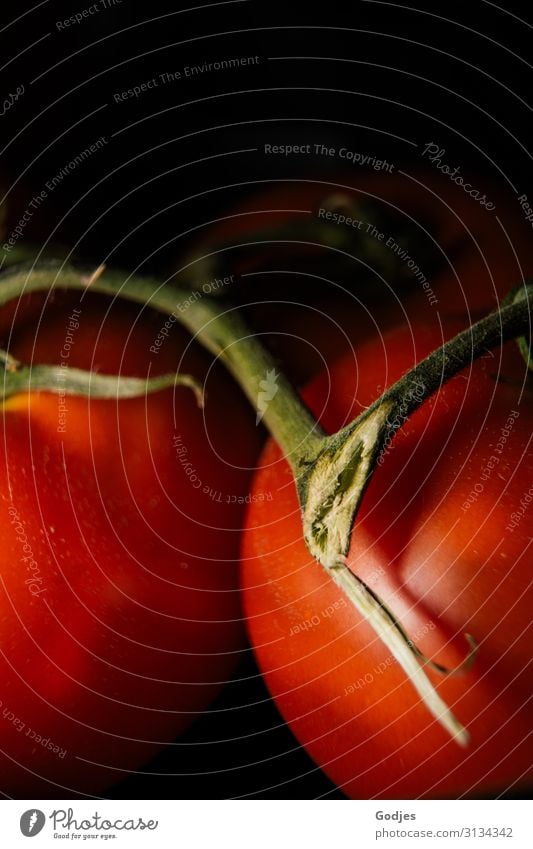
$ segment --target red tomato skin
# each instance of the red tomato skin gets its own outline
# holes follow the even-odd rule
[[[271,491],[273,500],[248,508],[241,573],[249,632],[263,674],[281,712],[303,746],[332,780],[352,798],[431,798],[489,795],[531,781],[531,750],[528,740],[533,721],[531,705],[531,587],[528,551],[532,517],[526,513],[513,531],[506,528],[533,479],[533,461],[530,443],[533,426],[533,400],[530,382],[523,388],[524,366],[512,342],[461,373],[429,400],[400,428],[371,480],[361,506],[348,554],[349,567],[383,598],[423,653],[452,669],[467,654],[466,632],[478,642],[478,653],[471,671],[447,677],[429,672],[440,693],[472,735],[468,748],[459,748],[426,710],[398,664],[318,563],[311,558],[303,542],[298,504],[289,469],[273,440],[265,448],[252,492]],[[441,341],[432,330],[416,326],[413,337],[406,329],[366,344],[355,356],[342,358],[308,388],[305,397],[328,431],[337,430]],[[486,464],[493,455],[499,459],[487,476]],[[482,481],[482,495],[471,496]]]
[[[7,796],[47,798],[98,794],[148,760],[161,746],[169,743],[207,706],[228,679],[246,647],[238,591],[238,534],[249,475],[247,465],[253,463],[259,444],[253,420],[237,388],[194,347],[184,353],[189,338],[176,329],[156,356],[148,351],[164,319],[141,320],[128,336],[135,313],[127,310],[107,316],[85,305],[68,359],[69,365],[147,377],[150,362],[152,375],[179,368],[203,381],[208,373],[206,409],[200,410],[190,389],[180,387],[143,398],[115,402],[68,397],[64,432],[58,433],[58,397],[48,393],[17,396],[5,403],[1,438],[2,505],[0,510],[1,562],[0,675],[2,679],[0,737],[0,788]],[[20,339],[12,351],[26,362],[59,362],[73,298],[55,304],[37,332]],[[187,477],[178,452],[183,446],[196,478]],[[221,426],[221,409],[232,408],[232,430]]]
[[[472,321],[494,309],[511,288],[529,276],[533,267],[533,238],[514,194],[503,182],[481,175],[472,179],[495,205],[494,210],[484,208],[448,178],[435,170],[407,167],[389,174],[359,171],[327,172],[308,179],[260,181],[245,188],[249,195],[228,212],[228,216],[201,231],[194,249],[187,242],[179,266],[190,270],[191,256],[202,257],[212,249],[222,250],[212,259],[237,276],[254,272],[240,281],[253,292],[259,291],[259,300],[274,300],[254,308],[254,326],[269,334],[269,346],[281,360],[289,377],[302,386],[334,359],[395,326],[424,323],[438,331],[444,316],[469,314]],[[385,287],[376,277],[361,275],[359,237],[375,248],[377,243],[365,233],[322,220],[322,226],[331,228],[331,240],[352,233],[353,247],[340,255],[333,247],[305,245],[304,227],[316,227],[318,211],[333,196],[343,195],[357,207],[363,205],[368,217],[392,219],[392,226],[410,228],[409,253],[427,279],[425,287],[417,278],[407,286],[390,276]],[[417,245],[426,228],[432,235],[440,263],[436,270],[427,267]],[[268,229],[279,233],[266,245],[256,243]],[[317,272],[332,282],[313,289]],[[285,279],[279,271],[292,268],[291,276]],[[240,245],[250,245],[249,250],[232,249]],[[310,230],[310,242],[316,240],[316,232]],[[383,255],[391,253],[383,241]],[[298,304],[287,303],[287,293]],[[383,236],[397,236],[396,230]],[[296,246],[286,243],[296,238]]]

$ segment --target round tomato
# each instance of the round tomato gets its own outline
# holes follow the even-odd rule
[[[0,512],[0,746],[1,790],[6,796],[51,798],[98,793],[147,761],[160,746],[168,743],[204,709],[227,680],[245,648],[238,593],[238,541],[249,478],[248,465],[254,461],[259,443],[253,417],[235,384],[175,325],[161,338],[165,317],[144,315],[125,305],[107,312],[108,302],[92,297],[56,296],[38,323],[14,333],[10,352],[26,363],[58,363],[109,373],[147,376],[176,370],[194,375],[206,391],[206,409],[200,409],[190,388],[181,387],[129,400],[98,400],[40,392],[15,396],[3,402],[0,465],[2,504]],[[231,428],[223,419],[230,406]]]
[[[289,467],[272,440],[266,447],[252,492],[271,492],[272,500],[250,506],[243,542],[242,574],[245,612],[258,661],[276,703],[300,742],[333,781],[352,798],[411,798],[493,794],[531,780],[533,771],[529,738],[533,721],[531,664],[531,610],[533,603],[530,566],[533,513],[533,451],[533,390],[515,342],[476,361],[429,399],[404,423],[386,449],[369,484],[356,521],[346,562],[385,602],[417,646],[428,657],[456,671],[468,650],[467,633],[479,646],[472,666],[450,675],[426,672],[471,737],[467,748],[460,748],[426,709],[397,662],[319,564],[310,555],[303,541],[299,506]],[[328,432],[334,432],[374,401],[387,387],[444,340],[433,329],[420,325],[378,338],[338,362],[308,388],[305,398]],[[449,325],[445,331],[449,337],[458,329]]]
[[[295,381],[305,381],[345,352],[393,326],[423,322],[439,329],[443,314],[469,315],[472,320],[490,311],[507,292],[527,275],[533,263],[533,238],[516,197],[502,182],[479,175],[473,181],[496,207],[487,210],[447,177],[434,170],[407,167],[392,173],[367,173],[354,169],[348,172],[330,173],[307,179],[260,181],[238,189],[246,195],[215,222],[203,228],[193,248],[186,244],[178,264],[177,277],[200,287],[219,279],[213,294],[252,303],[249,308],[255,329],[269,335],[269,345]],[[330,210],[361,221],[360,229],[332,218],[319,217],[320,210]]]

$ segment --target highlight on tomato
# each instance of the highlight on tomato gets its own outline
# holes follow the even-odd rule
[[[398,422],[397,435],[385,446],[360,506],[346,563],[385,604],[422,655],[443,667],[445,674],[428,668],[428,676],[469,735],[469,743],[461,748],[430,714],[397,661],[305,547],[293,475],[274,440],[266,445],[251,494],[267,489],[274,494],[270,502],[250,504],[243,541],[241,574],[248,628],[258,661],[277,706],[302,745],[333,781],[351,798],[428,798],[495,795],[531,782],[531,609],[533,602],[530,571],[533,404],[531,380],[514,341],[474,362],[422,404],[407,420]],[[443,342],[442,334],[420,323],[377,337],[335,363],[306,389],[304,397],[328,433],[334,433],[377,399],[394,381]],[[447,339],[459,330],[452,322],[443,330]]]
[[[46,363],[143,378],[177,370],[195,377],[205,394],[203,410],[189,387],[181,386],[131,399],[99,399],[34,391],[7,398],[2,405],[0,547],[0,765],[2,793],[15,798],[56,798],[98,794],[139,767],[190,724],[224,686],[245,649],[237,571],[240,528],[249,475],[259,445],[253,414],[231,380],[179,327],[162,316],[88,296],[55,293],[44,307],[40,295],[21,305],[11,332],[9,353],[25,364]],[[232,425],[220,426],[229,408]]]

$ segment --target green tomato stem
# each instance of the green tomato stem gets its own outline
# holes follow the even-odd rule
[[[522,336],[518,336],[516,340],[520,353],[530,371],[533,371],[533,335],[530,327],[528,333]],[[530,297],[533,290],[533,283],[530,279],[525,285],[516,286],[508,295],[503,304],[513,303]]]
[[[352,527],[365,490],[381,454],[396,432],[414,410],[451,378],[482,355],[497,345],[528,333],[531,322],[530,290],[525,290],[525,295],[502,307],[460,333],[435,351],[408,372],[356,419],[336,434],[327,438],[313,466],[300,482],[305,536],[311,553],[325,565],[336,562],[337,555],[345,555],[348,551]]]
[[[393,615],[375,593],[371,592],[349,569],[345,560],[357,511],[372,473],[387,442],[415,408],[481,354],[509,339],[531,334],[530,291],[524,288],[522,295],[451,340],[411,370],[358,418],[336,434],[326,436],[258,339],[247,328],[237,311],[212,298],[173,287],[155,280],[109,272],[100,267],[89,276],[71,268],[46,266],[25,270],[10,270],[0,279],[0,305],[29,291],[57,288],[88,289],[141,303],[173,316],[186,326],[203,345],[223,362],[238,382],[257,411],[257,421],[262,420],[281,447],[292,468],[302,512],[304,538],[311,553],[325,568],[396,658],[431,713],[460,745],[467,745],[468,734],[439,695],[422,667],[436,668],[414,646]]]
[[[71,395],[101,399],[122,399],[133,398],[150,394],[175,386],[185,386],[193,390],[199,406],[203,407],[203,396],[202,387],[192,376],[171,373],[146,379],[121,375],[108,375],[75,368],[41,364],[29,366],[17,362],[13,366],[13,358],[6,356],[6,352],[0,351],[0,358],[5,364],[3,380],[0,386],[0,399],[5,400],[17,394],[28,392],[44,391],[62,395]]]
[[[418,651],[414,650],[411,642],[407,636],[398,630],[398,625],[392,614],[376,595],[358,578],[350,570],[343,560],[339,559],[328,571],[335,582],[345,593],[352,603],[364,617],[384,644],[399,663],[430,712],[461,747],[465,747],[470,739],[467,731],[454,715],[444,700],[438,693],[423,669]]]
[[[228,308],[220,301],[152,279],[105,270],[102,265],[89,274],[70,267],[50,264],[33,268],[10,270],[0,276],[0,306],[29,292],[68,289],[96,292],[142,304],[174,317],[187,328],[200,343],[222,361],[238,382],[258,413],[258,420],[262,420],[281,446],[295,473],[300,473],[302,463],[321,447],[324,433],[283,374],[278,372],[275,361],[248,328],[237,310]]]

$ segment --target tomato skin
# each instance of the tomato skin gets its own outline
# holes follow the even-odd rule
[[[169,742],[205,708],[229,677],[245,646],[237,577],[238,534],[249,475],[246,466],[254,461],[258,445],[253,418],[238,390],[198,349],[185,350],[189,338],[176,327],[156,356],[149,350],[165,318],[137,321],[135,312],[126,308],[108,315],[84,303],[69,355],[69,365],[144,376],[176,369],[193,374],[202,382],[208,373],[206,410],[200,410],[190,389],[181,387],[141,398],[116,402],[67,397],[64,430],[58,433],[58,397],[47,393],[17,396],[5,403],[1,441],[2,506],[0,510],[1,562],[0,673],[2,681],[0,725],[0,789],[8,796],[46,798],[98,793],[149,759],[160,746]],[[66,298],[52,306],[39,328],[33,350],[34,332],[19,339],[11,351],[26,362],[61,362],[68,318],[76,299]],[[231,403],[233,428],[221,428],[221,409]],[[188,477],[181,461],[184,450],[197,478]]]
[[[376,335],[398,325],[426,323],[438,330],[444,316],[469,314],[473,321],[495,308],[501,299],[533,269],[533,238],[516,198],[503,182],[481,175],[472,179],[495,205],[495,210],[486,210],[447,177],[434,170],[406,167],[391,174],[354,170],[313,174],[310,179],[260,181],[244,188],[248,195],[226,211],[228,216],[202,230],[193,249],[187,243],[177,267],[203,281],[210,276],[235,273],[237,293],[244,302],[260,300],[261,304],[251,307],[254,328],[269,335],[268,343],[294,381],[306,382],[329,363]],[[400,280],[391,272],[383,285],[378,273],[381,267],[374,254],[368,254],[365,259],[374,271],[368,275],[359,261],[361,249],[357,239],[391,257],[385,238],[380,244],[364,233],[336,223],[320,222],[330,233],[330,247],[305,244],[305,226],[309,231],[309,241],[316,241],[317,212],[334,196],[344,196],[355,208],[361,206],[387,237],[396,237],[403,226],[409,253],[427,279],[436,302],[418,278]],[[220,251],[209,259],[214,265],[208,275],[202,264],[190,266],[191,258],[200,258],[214,250]],[[425,229],[430,233],[437,267],[427,266],[424,250],[428,247]],[[335,238],[352,234],[352,246],[344,245],[344,254],[334,251]],[[274,233],[267,245],[259,244],[267,231]]]
[[[338,786],[353,798],[428,798],[487,795],[532,779],[529,739],[533,718],[531,706],[531,608],[533,601],[528,563],[532,516],[526,512],[513,530],[506,528],[533,480],[533,459],[530,443],[533,426],[533,395],[530,384],[523,390],[524,366],[513,343],[478,361],[429,399],[399,430],[366,490],[347,557],[350,568],[383,598],[423,653],[452,669],[469,651],[463,634],[470,633],[480,646],[472,669],[448,678],[429,672],[440,693],[472,735],[468,748],[461,749],[430,715],[390,654],[324,571],[310,556],[303,542],[298,504],[290,472],[276,445],[270,440],[263,454],[253,491],[272,491],[273,501],[249,507],[243,544],[242,573],[245,613],[258,661],[276,703],[302,745]],[[341,359],[307,389],[306,399],[329,432],[339,428],[441,341],[432,329],[418,326],[366,344],[354,356]],[[493,455],[499,459],[487,473],[487,463]],[[482,482],[482,494],[470,496]]]

